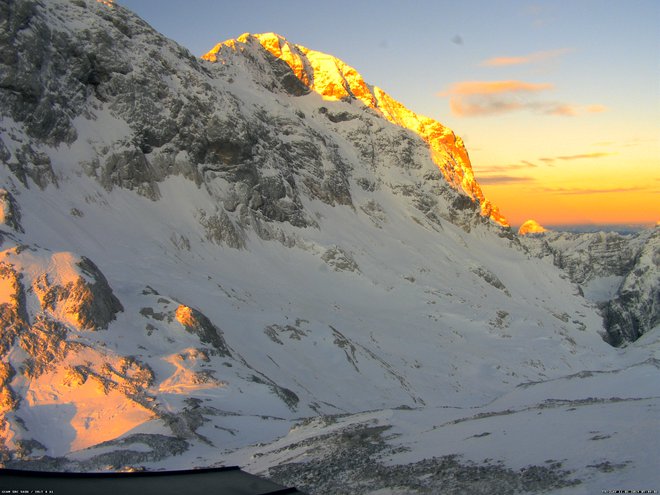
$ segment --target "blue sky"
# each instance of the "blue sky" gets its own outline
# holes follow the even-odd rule
[[[336,56],[357,69],[369,83],[377,85],[414,111],[438,119],[464,138],[478,179],[487,194],[516,225],[531,216],[543,223],[658,221],[660,212],[660,1],[616,1],[598,0],[552,1],[405,1],[401,0],[305,1],[116,0],[148,21],[154,28],[201,56],[217,43],[250,32],[277,32],[293,42]],[[556,211],[540,208],[540,203],[557,205]],[[481,83],[468,88],[467,82]]]

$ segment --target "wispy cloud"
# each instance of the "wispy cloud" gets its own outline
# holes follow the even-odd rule
[[[532,182],[536,180],[532,177],[524,176],[520,176],[506,175],[503,174],[499,175],[493,175],[481,177],[477,177],[477,181],[481,184],[488,185],[499,185],[506,184],[528,182]]]
[[[557,7],[546,4],[539,4],[531,3],[533,4],[526,5],[523,14],[530,18],[533,26],[540,27],[554,20],[554,13]]]
[[[492,165],[484,167],[480,167],[477,172],[477,179],[479,183],[486,185],[502,185],[520,183],[526,183],[535,181],[535,177],[514,175],[518,171],[529,170],[538,167],[534,163],[524,160],[518,163],[496,165]]]
[[[453,83],[447,91],[439,93],[440,96],[447,96],[482,95],[508,93],[533,92],[551,89],[555,86],[549,83],[532,83],[516,80],[504,80],[502,81],[465,81]]]
[[[461,117],[468,117],[494,115],[515,111],[525,108],[522,103],[494,98],[484,98],[479,101],[458,97],[452,97],[450,100],[450,109],[453,115]]]
[[[605,107],[601,105],[580,106],[559,102],[530,100],[534,94],[554,89],[554,85],[550,83],[533,83],[516,80],[504,80],[500,81],[463,81],[452,84],[448,90],[438,93],[437,95],[450,98],[449,104],[453,115],[464,117],[483,116],[499,114],[522,110],[527,110],[547,115],[571,116],[604,111]]]
[[[573,105],[567,104],[555,103],[557,104],[549,103],[544,112],[549,115],[570,116],[576,116],[579,112],[579,108]]]
[[[525,100],[524,95],[553,88],[551,84],[541,84],[525,83],[518,81],[496,81],[494,82],[467,82],[454,84],[449,92],[443,93],[450,95],[450,109],[454,115],[464,117],[495,115],[521,110],[539,110],[539,103]]]
[[[585,106],[562,103],[556,103],[548,102],[543,104],[543,113],[550,115],[569,116],[576,116],[587,113],[600,113],[605,111],[608,109],[603,105],[589,105]]]
[[[481,174],[488,174],[504,172],[525,169],[534,168],[538,166],[528,161],[521,161],[520,163],[512,164],[496,165],[492,165],[479,168],[478,172]]]
[[[579,160],[584,159],[588,159],[603,158],[609,156],[617,155],[619,153],[613,152],[593,152],[589,153],[585,153],[579,154],[558,156],[552,157],[543,157],[538,159],[549,165],[558,160],[565,161]]]
[[[594,105],[589,105],[585,107],[585,111],[589,113],[601,113],[607,111],[607,107],[603,105],[599,104],[592,104]]]
[[[651,188],[644,186],[635,186],[631,187],[607,188],[542,188],[542,192],[566,195],[586,195],[601,194],[626,193],[644,191],[650,190]]]
[[[538,63],[557,58],[566,53],[572,50],[568,48],[554,50],[537,52],[522,56],[503,56],[490,58],[480,63],[481,66],[496,67],[516,65],[520,65]]]
[[[591,152],[593,153],[578,154],[574,155],[562,156],[555,157],[559,160],[563,160],[567,161],[570,160],[587,159],[600,158],[608,156],[616,155],[618,153],[610,152]]]

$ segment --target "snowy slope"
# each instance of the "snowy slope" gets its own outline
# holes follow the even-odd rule
[[[447,472],[465,472],[471,488],[487,493],[475,473],[482,469],[517,486],[526,479],[520,468],[531,465],[546,477],[520,489],[573,487],[571,479],[591,488],[636,479],[650,483],[655,473],[643,449],[657,439],[657,331],[623,350],[608,346],[598,311],[555,266],[529,255],[509,229],[498,224],[473,180],[462,142],[446,129],[444,144],[383,110],[383,97],[370,106],[355,89],[340,98],[329,98],[263,45],[273,39],[283,51],[294,46],[276,36],[248,37],[223,44],[213,62],[198,60],[121,7],[92,1],[5,3],[2,47],[21,63],[4,67],[0,101],[2,210],[0,274],[2,460],[6,467],[101,470],[140,466],[159,469],[236,463],[285,480],[301,469],[289,463],[308,460],[308,479],[292,479],[315,493],[364,493],[395,489],[433,493],[447,480],[429,475],[445,457]],[[531,430],[548,440],[547,423],[533,415],[546,410],[566,441],[564,451],[531,447],[515,456]],[[320,469],[343,470],[346,442],[366,459],[331,487]],[[583,456],[598,435],[608,435],[622,447]],[[314,55],[313,80],[335,78]],[[574,422],[573,408],[598,423]],[[617,422],[632,414],[637,420],[623,429]],[[612,471],[588,466],[610,462]],[[642,446],[624,457],[624,446]],[[394,480],[383,472],[409,473]],[[476,434],[474,446],[462,440]],[[548,458],[564,464],[545,466]]]

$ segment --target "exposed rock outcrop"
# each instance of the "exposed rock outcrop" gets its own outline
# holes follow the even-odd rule
[[[138,406],[153,377],[144,376],[149,370],[134,359],[122,359],[114,369],[110,363],[116,360],[109,356],[103,365],[103,353],[80,341],[76,333],[105,329],[123,308],[101,271],[91,260],[64,252],[52,253],[36,247],[20,245],[12,247],[4,244],[5,249],[0,256],[0,329],[0,355],[3,359],[0,369],[0,437],[6,457],[12,451],[17,455],[29,454],[28,446],[33,440],[18,418],[14,417],[25,398],[25,391],[34,387],[35,391],[28,402],[38,402],[41,381],[59,384],[50,388],[54,397],[58,386],[64,391],[82,386],[91,378],[98,382],[102,395],[114,390]],[[21,393],[16,390],[12,378],[18,374]],[[87,360],[93,356],[98,358],[94,364]]]
[[[47,273],[43,273],[35,279],[32,287],[40,302],[43,310],[54,316],[64,314],[77,328],[85,330],[95,330],[106,329],[108,325],[123,308],[120,302],[113,293],[104,276],[92,261],[83,257],[75,265],[81,269],[82,274],[74,280],[67,281],[63,286],[51,281]]]
[[[13,195],[8,191],[4,189],[0,189],[0,224],[3,224],[18,232],[24,232],[20,222],[21,218],[21,215],[19,206]]]
[[[321,258],[325,262],[336,271],[348,271],[352,272],[359,271],[359,267],[353,258],[351,254],[347,252],[338,246],[332,246],[325,251]]]
[[[175,312],[176,320],[184,327],[187,332],[197,335],[201,342],[210,344],[220,356],[231,356],[230,352],[220,330],[215,327],[207,317],[197,310],[185,305],[179,305]]]
[[[660,323],[660,230],[656,227],[656,231],[642,247],[640,252],[636,255],[634,265],[625,275],[618,289],[615,297],[609,301],[602,303],[602,310],[609,341],[617,346],[634,341]]]
[[[521,241],[534,256],[547,259],[566,272],[572,281],[578,285],[585,296],[599,305],[603,314],[606,340],[616,346],[635,341],[642,335],[655,327],[660,321],[660,229],[656,227],[633,235],[624,235],[613,232],[581,233],[546,232],[536,236],[521,236]]]

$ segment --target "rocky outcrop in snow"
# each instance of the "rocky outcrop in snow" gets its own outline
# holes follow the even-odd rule
[[[124,309],[114,294],[107,281],[95,264],[85,257],[78,258],[70,253],[50,253],[38,248],[23,246],[10,247],[2,246],[6,248],[0,255],[2,270],[2,306],[4,310],[3,327],[18,332],[13,337],[10,331],[2,335],[6,345],[11,345],[21,332],[28,331],[32,325],[47,326],[63,330],[66,327],[72,330],[97,330],[106,329],[109,323]]]
[[[176,320],[184,327],[187,332],[192,333],[198,336],[201,342],[210,344],[219,355],[224,356],[232,356],[219,330],[211,323],[207,317],[197,310],[184,305],[179,305],[175,312]]]
[[[77,328],[84,330],[94,330],[105,329],[108,325],[123,308],[119,300],[115,297],[104,276],[92,261],[83,257],[75,264],[81,271],[81,275],[73,280],[67,280],[63,285],[55,283],[51,280],[52,276],[45,272],[36,278],[32,286],[33,292],[37,295],[43,311],[47,311],[52,316],[64,314],[73,324]]]
[[[149,378],[140,378],[148,369],[134,359],[120,361],[116,370],[112,368],[116,360],[79,339],[79,333],[105,329],[123,308],[97,266],[85,257],[80,258],[66,252],[52,253],[36,247],[21,245],[9,246],[6,241],[0,254],[0,326],[3,330],[0,336],[0,354],[4,359],[0,372],[0,396],[2,400],[0,419],[1,439],[0,456],[8,459],[10,450],[17,449],[27,455],[27,441],[30,437],[18,411],[23,401],[34,402],[47,389],[51,389],[51,396],[57,399],[61,392],[56,390],[60,385],[67,392],[83,386],[90,378],[107,394],[112,389],[125,396],[130,403],[151,383]],[[58,386],[50,386],[51,380],[55,380]],[[41,445],[33,437],[34,445]]]
[[[9,227],[14,231],[23,232],[23,229],[20,223],[20,209],[17,202],[11,193],[4,189],[0,189],[0,223]]]

